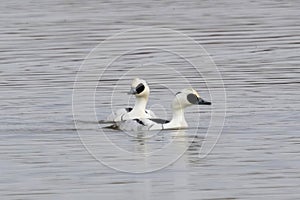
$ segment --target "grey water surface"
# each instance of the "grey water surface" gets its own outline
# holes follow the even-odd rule
[[[1,1],[0,9],[0,199],[201,199],[300,199],[300,140],[299,136],[300,102],[300,26],[299,19],[300,2],[295,0],[197,1],[88,1],[30,0],[18,1]],[[89,52],[107,38],[126,30],[141,27],[156,27],[174,30],[187,35],[204,47],[222,74],[227,101],[226,118],[222,133],[212,151],[204,159],[198,156],[205,138],[215,99],[211,99],[210,91],[221,91],[217,86],[208,88],[205,82],[205,74],[214,73],[204,62],[200,68],[204,74],[198,74],[188,61],[174,53],[151,48],[152,39],[161,35],[157,32],[135,38],[120,38],[102,54],[90,61],[93,68],[103,70],[103,61],[109,56],[116,56],[115,60],[102,76],[91,72],[84,78],[80,89],[82,96],[82,116],[87,115],[86,120],[76,121],[73,117],[72,100],[73,88],[76,75]],[[89,119],[89,113],[85,113],[84,105],[90,103],[83,100],[88,94],[90,83],[97,83],[97,87],[93,88],[95,96],[95,116],[97,120],[105,119],[112,109],[132,105],[135,99],[127,95],[131,79],[137,76],[146,79],[151,87],[149,106],[164,118],[170,118],[170,103],[174,93],[188,86],[195,88],[202,97],[213,102],[212,107],[192,107],[187,109],[185,116],[191,128],[181,131],[166,131],[150,133],[125,133],[118,130],[102,129],[103,125]],[[111,148],[114,144],[125,152],[145,156],[141,159],[116,156]],[[120,48],[132,46],[135,42],[145,44],[145,49],[135,49],[118,57]],[[82,141],[86,138],[107,163],[101,163]],[[161,36],[162,40],[167,39],[185,50],[181,39]],[[155,171],[140,174],[123,172],[143,168]],[[103,130],[111,143],[107,143],[103,136]],[[168,151],[156,152],[167,147],[172,144]],[[148,159],[148,153],[155,155]]]

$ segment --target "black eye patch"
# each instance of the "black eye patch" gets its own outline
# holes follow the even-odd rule
[[[182,92],[177,92],[175,95],[175,96],[181,93]]]
[[[139,94],[144,91],[145,87],[141,82],[136,88],[137,95],[138,94]]]
[[[199,100],[197,96],[194,94],[191,93],[187,95],[187,100],[192,104],[198,104]]]

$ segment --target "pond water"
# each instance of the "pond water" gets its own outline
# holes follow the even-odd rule
[[[158,1],[142,2],[133,0],[116,2],[102,1],[8,1],[0,5],[0,23],[1,27],[0,50],[0,198],[6,199],[184,199],[300,199],[300,141],[299,137],[300,101],[300,59],[300,35],[299,14],[300,2],[291,0],[287,1],[266,0],[262,1]],[[190,126],[187,130],[138,133],[126,133],[116,130],[104,129],[96,121],[103,119],[114,109],[134,104],[134,98],[126,94],[130,87],[130,79],[137,76],[146,79],[151,87],[149,107],[164,118],[170,118],[170,103],[175,92],[192,85],[202,97],[213,102],[212,106],[191,107],[186,109],[186,118]],[[197,51],[183,43],[184,37],[164,35],[160,30],[173,30],[186,35],[202,45],[207,52],[199,75],[193,65],[176,53],[152,47],[159,41],[167,41],[182,53],[190,52],[191,58],[198,57]],[[225,99],[212,98],[212,92],[216,91],[216,97],[222,97],[223,87],[226,92],[226,118],[221,135],[214,138],[217,143],[204,159],[199,156],[213,112],[222,114],[224,110],[216,106]],[[99,43],[120,32],[146,26],[146,31],[135,38],[120,37],[107,48],[95,52],[91,57],[86,57]],[[212,70],[213,62],[218,67],[224,86],[207,84],[206,76],[217,74]],[[74,107],[74,85],[75,79],[79,82],[77,103]],[[94,70],[87,71],[82,79],[77,79],[82,66],[87,66]],[[109,68],[104,71],[105,63],[110,56],[115,57]],[[128,157],[114,152],[116,146],[131,155]],[[93,119],[85,106],[92,103],[94,108]],[[90,98],[93,93],[95,102],[89,102]],[[132,50],[120,55],[120,50]],[[145,48],[135,48],[138,43]],[[81,116],[80,120],[76,119],[77,114]]]

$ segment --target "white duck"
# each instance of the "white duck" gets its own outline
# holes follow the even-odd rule
[[[189,127],[185,119],[184,113],[184,109],[192,105],[211,105],[211,102],[205,101],[204,101],[194,89],[190,88],[191,89],[185,89],[175,95],[175,97],[172,103],[172,107],[173,115],[172,119],[169,121],[161,119],[146,119],[140,118],[131,120],[127,120],[116,124],[118,129],[125,130],[153,130],[176,129],[180,129]]]
[[[154,118],[156,117],[154,113],[150,110],[146,110],[146,106],[148,101],[148,98],[150,93],[150,89],[146,81],[142,79],[138,78],[134,78],[132,82],[131,87],[129,94],[135,95],[136,99],[136,101],[134,107],[129,107],[117,110],[107,117],[107,121],[110,122],[117,122],[125,120],[133,119],[138,118]]]

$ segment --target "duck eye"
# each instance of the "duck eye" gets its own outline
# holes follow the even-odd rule
[[[199,99],[198,98],[195,94],[193,94],[191,93],[187,95],[187,100],[192,104],[198,104]]]
[[[177,92],[175,95],[175,96],[181,93],[182,92]]]
[[[139,94],[144,91],[145,87],[141,82],[136,88],[137,95],[138,94]]]

